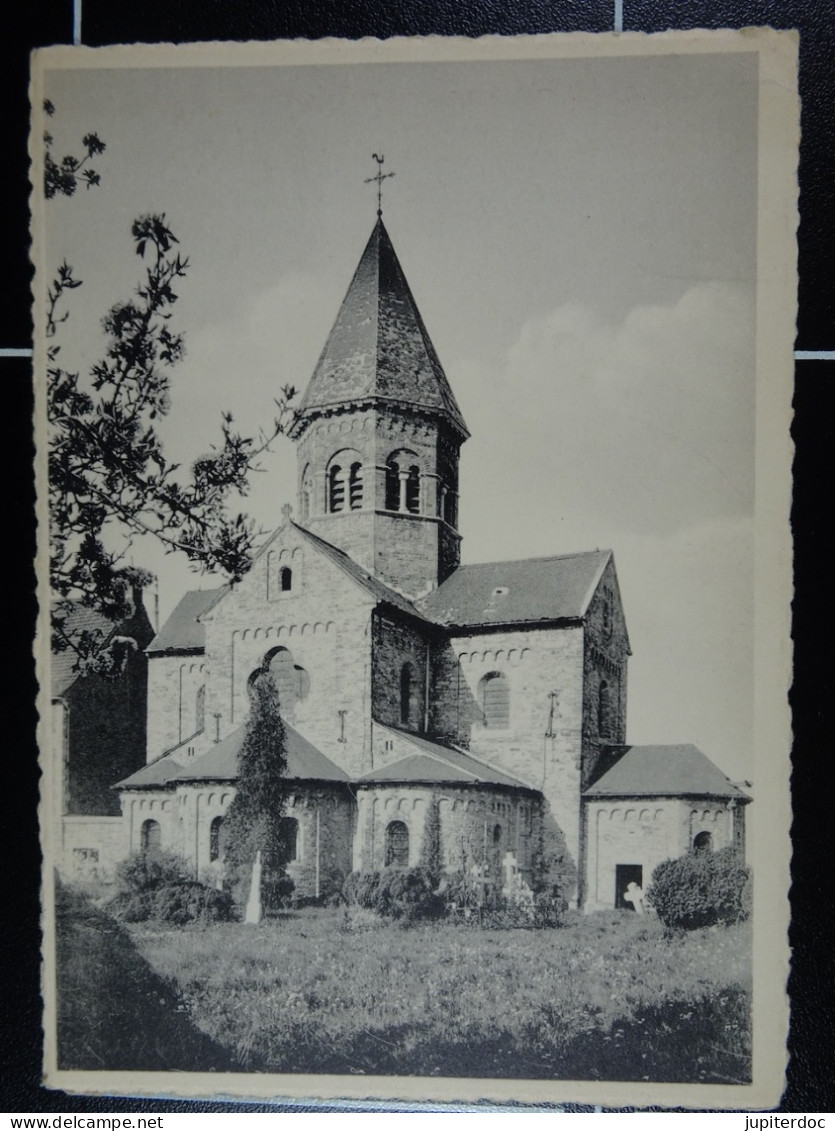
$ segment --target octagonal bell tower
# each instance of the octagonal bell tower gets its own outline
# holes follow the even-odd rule
[[[417,597],[442,582],[459,565],[458,502],[459,449],[469,433],[410,290],[380,214],[302,400],[290,434],[297,443],[298,475],[298,521],[312,532],[341,549],[371,573],[408,596]]]

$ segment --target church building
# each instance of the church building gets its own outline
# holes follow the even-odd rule
[[[599,550],[533,559],[461,565],[459,458],[469,432],[379,215],[291,427],[298,465],[297,498],[240,583],[186,594],[148,646],[147,764],[119,782],[123,853],[160,846],[184,855],[199,877],[217,881],[222,871],[225,813],[231,803],[249,706],[248,684],[267,665],[273,675],[286,728],[290,793],[284,820],[297,894],[325,897],[352,871],[417,866],[433,851],[448,870],[481,868],[500,878],[509,863],[530,884],[547,881],[549,871],[570,876],[573,903],[588,909],[620,906],[629,883],[646,884],[655,865],[694,846],[716,849],[743,842],[746,796],[693,745],[640,747],[627,745],[627,668],[630,648],[613,555]]]

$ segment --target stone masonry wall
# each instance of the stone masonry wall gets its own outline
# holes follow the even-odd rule
[[[444,492],[457,492],[457,447],[433,418],[414,413],[403,413],[392,407],[384,411],[356,410],[312,421],[299,441],[300,513],[302,480],[308,472],[312,486],[309,516],[301,521],[308,529],[348,553],[354,560],[398,590],[410,596],[421,595],[438,584],[439,574],[445,578],[458,562],[460,537],[440,518]],[[386,510],[386,468],[390,457],[404,451],[420,470],[420,501],[417,515]],[[359,459],[363,466],[363,501],[360,509],[327,514],[327,472],[332,462],[340,463],[340,453],[345,453],[344,462]]]
[[[431,731],[469,747],[471,752],[520,779],[525,784],[544,793],[555,823],[554,840],[564,839],[564,848],[576,866],[580,848],[580,781],[583,699],[583,629],[579,627],[498,631],[457,637],[435,651]],[[486,727],[479,704],[479,682],[488,672],[499,671],[507,678],[510,702],[509,725],[505,730]],[[552,715],[550,693],[556,692]]]
[[[374,719],[389,726],[402,727],[416,733],[423,732],[426,703],[426,671],[428,645],[416,627],[386,617],[379,612],[374,614],[373,627],[372,695],[372,714]],[[408,722],[401,717],[401,673],[406,663],[411,664],[412,674]]]
[[[297,856],[286,868],[295,885],[295,895],[307,898],[316,897],[317,875],[320,896],[328,896],[339,890],[343,879],[351,869],[355,806],[350,792],[344,786],[300,785],[287,799],[284,816],[298,821]],[[212,825],[216,818],[224,819],[235,793],[234,786],[206,783],[179,785],[177,792],[178,832],[182,854],[194,871],[205,882],[219,887],[223,877],[222,830],[219,836],[220,855],[215,861],[211,859]]]
[[[206,664],[202,654],[151,656],[148,661],[147,761],[153,761],[197,732],[199,728],[197,696],[199,688],[206,683]]]
[[[64,816],[62,820],[63,840],[58,869],[62,877],[71,882],[112,882],[116,864],[129,853],[125,837],[125,824],[120,816]]]
[[[492,873],[498,878],[504,854],[509,851],[515,853],[522,874],[530,878],[534,852],[538,843],[540,804],[536,798],[521,792],[496,788],[447,785],[403,785],[365,786],[358,790],[357,831],[354,854],[354,870],[375,871],[385,868],[388,826],[396,820],[406,825],[409,838],[408,867],[425,865],[427,819],[432,805],[438,806],[441,865],[448,871],[468,870],[486,859]]]
[[[586,870],[587,886],[582,899],[587,910],[614,908],[616,896],[616,870],[618,865],[636,865],[642,868],[642,885],[645,891],[656,866],[665,860],[680,857],[691,849],[696,835],[702,831],[710,831],[714,851],[729,846],[733,839],[734,812],[722,801],[709,800],[693,802],[674,798],[642,798],[638,800],[593,801],[586,804],[588,855]]]
[[[316,551],[292,525],[283,528],[261,553],[244,579],[215,606],[205,623],[208,673],[206,706],[207,726],[214,730],[218,714],[221,739],[244,724],[249,710],[248,679],[277,647],[290,650],[293,665],[306,671],[310,686],[304,698],[281,706],[286,717],[308,740],[351,775],[360,775],[368,766],[372,599],[335,565]],[[289,592],[277,592],[269,584],[269,562],[291,560],[294,584]]]
[[[602,746],[626,744],[628,637],[615,569],[610,560],[587,610],[583,660],[584,682],[583,705],[583,789],[593,780]]]
[[[182,830],[178,822],[179,816],[177,802],[173,789],[159,789],[143,791],[123,791],[121,795],[122,817],[124,828],[124,842],[126,853],[140,851],[142,836],[142,827],[147,820],[154,820],[159,824],[161,833],[160,846],[162,850],[183,854],[183,839]]]

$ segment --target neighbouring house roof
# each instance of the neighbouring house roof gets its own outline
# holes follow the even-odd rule
[[[75,603],[68,609],[64,618],[64,632],[72,638],[88,633],[95,637],[100,637],[103,647],[117,629],[114,623],[98,611]],[[51,658],[51,673],[52,697],[57,698],[64,694],[81,675],[77,667],[77,653],[70,647],[62,651],[53,651]]]
[[[610,748],[602,755],[597,778],[584,793],[584,798],[685,796],[714,797],[749,801],[749,797],[739,788],[702,752],[693,744],[625,746]]]
[[[224,587],[205,590],[195,590],[186,592],[159,631],[147,647],[146,652],[151,655],[169,653],[176,654],[189,651],[200,652],[205,648],[205,629],[198,619],[202,613],[206,612],[223,591]]]
[[[425,327],[383,222],[378,218],[298,410],[292,432],[300,431],[309,416],[364,401],[402,404],[444,416],[464,438],[468,435],[464,420]]]
[[[171,778],[179,782],[214,781],[235,781],[238,776],[238,758],[247,728],[242,726],[212,747],[207,752],[183,768]],[[350,780],[347,774],[290,725],[285,721],[284,725],[286,742],[285,751],[287,762],[287,779],[345,782]]]
[[[530,789],[524,782],[483,762],[469,753],[405,731],[375,723],[375,727],[389,732],[408,746],[413,748],[413,752],[384,767],[370,772],[358,779],[359,784],[368,784],[396,782],[416,783],[421,782],[442,782],[462,784],[488,784]]]
[[[78,641],[88,636],[97,649],[104,649],[117,637],[131,638],[141,650],[153,631],[144,606],[140,589],[135,587],[132,599],[133,609],[127,616],[119,620],[112,620],[99,611],[77,602],[64,601],[56,602],[55,613],[62,618],[63,633],[72,640]],[[71,646],[59,651],[51,650],[51,686],[53,698],[59,698],[67,693],[84,674],[79,670],[77,653]]]
[[[612,556],[610,550],[596,550],[583,553],[505,562],[484,563],[461,566],[436,589],[415,603],[426,617],[444,626],[463,628],[496,624],[509,624],[582,619],[605,568]]]

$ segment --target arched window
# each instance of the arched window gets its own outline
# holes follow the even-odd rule
[[[443,517],[445,521],[455,529],[457,525],[457,495],[452,491],[446,488],[443,498]]]
[[[413,687],[413,679],[414,669],[410,663],[405,663],[401,669],[400,688],[400,720],[402,725],[409,725],[412,720],[411,716],[412,714],[411,706]]]
[[[310,690],[310,678],[308,672],[300,665],[294,663],[292,654],[286,647],[277,647],[266,654],[262,666],[254,670],[249,677],[247,685],[251,688],[261,671],[266,667],[274,685],[281,714],[288,719],[294,719],[297,703],[307,698]]]
[[[337,513],[342,511],[345,507],[345,484],[343,476],[343,470],[339,465],[335,464],[329,469],[328,476],[328,511],[331,513]]]
[[[217,816],[211,821],[210,828],[210,836],[209,855],[211,863],[221,859],[224,846],[222,837],[223,817]]]
[[[298,860],[298,834],[299,828],[297,819],[290,817],[281,817],[279,827],[279,833],[284,852],[284,858],[286,863],[290,863]]]
[[[195,732],[203,731],[205,724],[205,705],[206,689],[204,684],[199,687],[196,694],[195,707]]]
[[[409,834],[408,829],[404,822],[398,820],[390,823],[386,828],[385,867],[404,868],[409,866]]]
[[[142,823],[140,844],[142,853],[158,851],[161,846],[161,829],[159,823],[153,819],[149,819]]]
[[[361,463],[355,462],[350,466],[349,483],[349,505],[351,510],[355,510],[362,509],[363,499],[363,469]]]
[[[309,518],[311,510],[312,480],[312,473],[309,465],[306,465],[302,474],[300,486],[299,502],[300,506],[300,517],[303,522]]]
[[[509,725],[509,686],[504,673],[494,671],[486,674],[479,682],[479,702],[485,727],[492,729],[506,729]]]
[[[693,843],[693,847],[695,851],[711,852],[713,847],[712,842],[712,834],[708,831],[701,831],[695,837]]]
[[[608,729],[609,713],[609,689],[608,684],[605,680],[600,683],[598,691],[598,708],[597,717],[598,735],[601,736],[607,733]]]
[[[292,570],[288,567],[284,566],[279,571],[280,588],[282,592],[290,592],[292,588]]]

